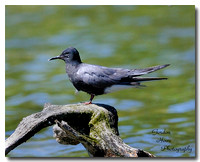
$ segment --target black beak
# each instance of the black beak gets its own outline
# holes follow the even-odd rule
[[[55,56],[57,57],[50,58],[48,61],[54,60],[57,59],[63,59],[59,56]]]

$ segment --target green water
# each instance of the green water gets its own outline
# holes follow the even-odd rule
[[[111,67],[140,68],[162,64],[172,64],[167,68],[151,74],[147,76],[157,76],[168,77],[169,79],[165,81],[158,81],[145,83],[146,88],[138,89],[128,89],[101,96],[97,96],[93,102],[108,104],[113,106],[118,110],[120,135],[124,142],[133,147],[145,150],[159,157],[195,157],[195,10],[194,6],[6,6],[6,97],[6,138],[11,135],[23,117],[42,110],[44,103],[61,104],[68,104],[81,102],[89,100],[89,95],[82,92],[75,95],[74,88],[66,76],[64,62],[60,61],[47,62],[49,58],[59,55],[64,49],[70,46],[76,47],[79,51],[83,62]],[[47,128],[38,133],[28,141],[9,153],[8,157],[89,157],[83,146],[79,144],[75,146],[58,144],[52,136],[52,128]],[[155,132],[164,132],[164,134],[156,134]]]

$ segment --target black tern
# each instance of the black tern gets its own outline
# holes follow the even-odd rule
[[[132,69],[114,68],[110,68],[102,66],[83,63],[81,60],[79,53],[76,48],[70,47],[66,49],[60,54],[61,55],[49,59],[49,61],[52,60],[59,59],[63,60],[66,64],[66,72],[68,75],[69,79],[72,83],[78,92],[79,91],[83,91],[87,93],[91,96],[89,102],[85,102],[85,104],[91,104],[94,97],[95,96],[109,93],[117,90],[134,87],[138,87],[142,86],[141,82],[147,81],[160,80],[165,80],[168,78],[162,77],[139,77],[139,76],[153,72],[164,68],[170,65],[171,64],[160,65],[152,67],[150,67],[142,69]]]

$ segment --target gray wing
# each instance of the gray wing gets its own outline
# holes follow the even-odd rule
[[[80,79],[85,83],[89,85],[93,85],[95,87],[102,87],[109,86],[115,84],[120,84],[121,78],[126,76],[128,75],[127,73],[131,71],[127,69],[114,68],[110,68],[96,65],[84,64],[82,64],[82,65],[77,72],[77,76],[79,76],[79,80]]]
[[[100,88],[103,87],[110,86],[114,84],[129,84],[135,82],[145,81],[158,80],[167,79],[165,78],[160,78],[150,77],[148,78],[136,77],[139,76],[153,72],[169,66],[169,64],[164,65],[160,65],[143,69],[131,69],[133,70],[128,69],[116,68],[111,68],[95,65],[86,64],[82,64],[77,73],[81,80],[85,83],[92,86]]]
[[[131,70],[131,71],[130,75],[134,76],[132,77],[139,76],[153,72],[164,68],[170,65],[171,64],[166,64],[164,65],[160,65],[146,68],[142,69],[135,69]]]

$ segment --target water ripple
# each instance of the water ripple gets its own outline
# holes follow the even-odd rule
[[[195,110],[195,100],[194,99],[186,102],[185,102],[177,104],[176,104],[169,106],[168,112],[171,113],[181,113],[188,112],[194,110]]]

